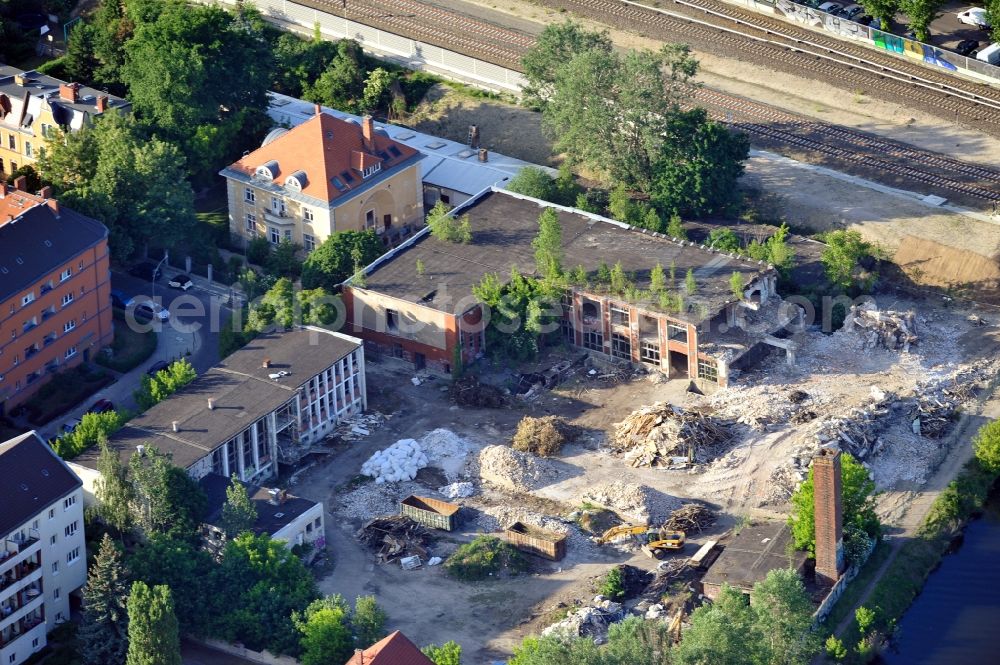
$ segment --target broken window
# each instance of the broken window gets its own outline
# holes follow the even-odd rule
[[[569,344],[575,344],[575,331],[571,320],[561,319],[560,322],[561,332],[564,340]]]
[[[668,324],[668,339],[684,343],[687,343],[687,328],[683,326],[679,326],[671,324]]]
[[[402,345],[398,343],[394,344],[392,349],[393,357],[399,359],[404,359],[404,350]]]
[[[586,348],[604,353],[603,338],[602,333],[589,331],[584,333],[583,338],[583,346]]]
[[[716,361],[710,360],[698,359],[698,378],[717,383],[718,381],[718,370]]]
[[[627,336],[613,333],[611,337],[612,345],[611,353],[613,357],[630,360],[632,356],[631,351],[631,339]]]
[[[399,316],[398,311],[390,309],[386,309],[386,326],[388,331],[394,332],[398,330],[398,322]]]
[[[625,326],[629,325],[629,314],[628,310],[617,306],[611,306],[610,311],[612,325],[621,325]]]
[[[640,347],[640,357],[642,361],[652,363],[659,364],[660,360],[660,349],[659,342],[655,340],[642,340]]]
[[[594,302],[585,300],[582,304],[582,314],[583,322],[587,324],[592,324],[597,323],[600,317],[600,310],[598,305]]]

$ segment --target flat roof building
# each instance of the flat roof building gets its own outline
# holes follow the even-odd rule
[[[585,283],[568,284],[561,303],[553,303],[565,341],[612,361],[647,365],[670,375],[725,386],[732,366],[757,343],[769,343],[770,334],[783,326],[781,301],[776,294],[777,273],[771,265],[674,239],[585,212],[492,188],[451,212],[455,216],[468,217],[473,235],[470,243],[452,243],[433,237],[427,229],[366,267],[363,286],[348,280],[343,287],[349,330],[363,338],[371,351],[411,362],[416,366],[447,373],[458,348],[465,364],[486,353],[485,314],[472,289],[492,273],[506,284],[514,267],[523,275],[535,276],[535,252],[532,243],[538,232],[538,218],[546,208],[556,211],[562,230],[562,264],[565,272],[581,267],[586,274]],[[619,264],[630,282],[627,288],[615,293],[600,274]],[[651,293],[651,273],[658,264],[665,272],[667,299]],[[732,287],[734,273],[740,276],[742,287],[738,296]],[[684,285],[689,270],[693,279],[692,290]]]
[[[728,541],[724,549],[702,579],[703,594],[712,600],[717,597],[723,584],[727,584],[748,594],[757,582],[763,581],[771,570],[791,568],[802,574],[807,556],[805,552],[791,549],[791,532],[786,522],[764,522],[744,527]]]

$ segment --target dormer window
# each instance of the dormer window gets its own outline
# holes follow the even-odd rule
[[[308,182],[305,172],[300,170],[290,175],[285,181],[285,187],[290,190],[298,192],[301,192]]]
[[[363,173],[363,177],[367,178],[381,171],[381,162],[377,162],[364,169]]]
[[[280,171],[278,163],[276,160],[271,160],[257,167],[254,175],[274,180],[277,178]]]

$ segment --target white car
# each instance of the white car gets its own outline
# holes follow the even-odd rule
[[[976,26],[984,29],[991,26],[985,10],[981,8],[970,8],[956,14],[958,21],[964,24]]]
[[[187,274],[178,274],[170,279],[168,283],[168,287],[179,289],[185,291],[194,286],[193,282]]]
[[[126,311],[132,310],[137,318],[145,318],[150,319],[154,317],[162,321],[169,319],[170,315],[169,311],[150,299],[139,299],[133,298],[125,303]]]
[[[836,15],[842,9],[844,5],[842,3],[834,2],[825,2],[817,8],[821,11],[828,13],[832,15]]]

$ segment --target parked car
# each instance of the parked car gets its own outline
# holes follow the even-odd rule
[[[810,8],[817,9],[821,3],[821,0],[796,0],[798,5],[799,4]]]
[[[835,2],[825,2],[818,7],[819,10],[833,15],[837,15],[837,13],[845,6],[841,3]]]
[[[971,56],[973,52],[977,50],[979,46],[979,41],[972,39],[967,39],[960,42],[955,48],[956,53],[965,56]]]
[[[152,300],[133,298],[126,302],[126,309],[132,309],[136,318],[147,320],[154,318],[164,321],[170,318],[170,312]]]
[[[839,16],[848,20],[854,21],[856,17],[864,14],[864,8],[857,4],[849,4],[839,11]]]
[[[994,65],[1000,65],[1000,43],[994,43],[983,48],[975,55],[976,59]]]
[[[135,266],[128,271],[129,275],[148,281],[158,281],[162,276],[162,272],[159,268],[158,265],[150,262],[143,262]]]
[[[155,376],[158,372],[166,369],[169,367],[170,363],[161,360],[156,362],[147,369],[146,374],[150,376]]]
[[[129,298],[123,291],[117,290],[111,290],[110,293],[112,307],[124,309]]]
[[[168,286],[170,287],[179,289],[185,291],[194,286],[193,282],[189,276],[185,274],[179,274],[168,280]]]
[[[970,8],[960,12],[956,13],[956,17],[961,23],[978,27],[981,29],[989,29],[991,25],[984,8]]]
[[[107,399],[100,399],[88,408],[87,413],[104,413],[114,410],[114,403]]]
[[[878,28],[878,24],[876,20],[869,15],[863,13],[852,19],[855,23],[875,28]]]

